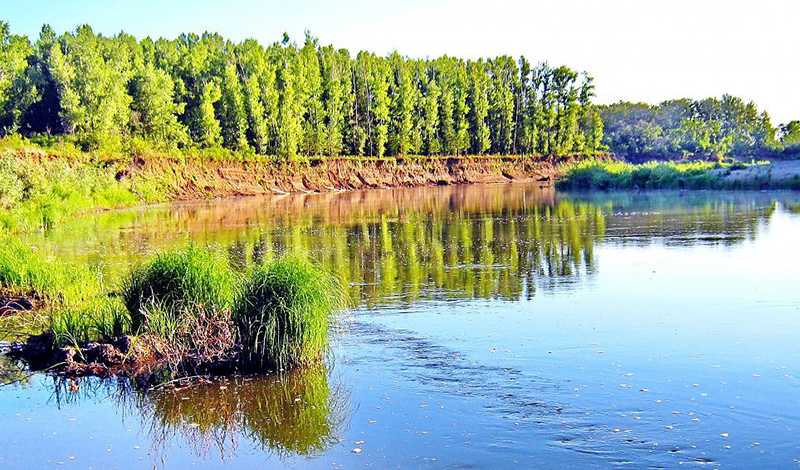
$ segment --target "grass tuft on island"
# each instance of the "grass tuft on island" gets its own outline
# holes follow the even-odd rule
[[[557,188],[563,190],[642,190],[665,189],[677,190],[684,189],[698,190],[709,189],[800,189],[800,169],[796,168],[786,174],[777,174],[772,167],[775,163],[761,161],[746,163],[736,161],[724,162],[694,161],[687,162],[655,161],[639,164],[635,164],[614,160],[588,159],[567,164],[564,169],[564,174],[557,182]],[[790,162],[782,162],[784,166]]]
[[[117,291],[107,289],[98,272],[56,263],[52,257],[40,256],[32,250],[13,243],[0,248],[0,287],[3,292],[29,293],[45,300],[40,310],[48,319],[43,332],[13,346],[10,354],[28,361],[32,368],[51,369],[67,375],[126,375],[148,382],[157,382],[199,373],[226,373],[243,370],[266,371],[295,368],[317,362],[326,351],[328,327],[333,314],[344,307],[343,292],[333,277],[311,262],[298,258],[280,259],[236,275],[223,255],[207,247],[192,245],[180,250],[157,254],[149,261],[131,271]],[[45,266],[61,266],[48,275]]]
[[[181,316],[192,315],[207,309],[225,310],[230,309],[234,293],[234,275],[228,262],[222,254],[193,244],[183,250],[157,254],[150,262],[135,269],[124,279],[121,290],[122,299],[131,317],[131,327],[134,332],[158,330],[166,334],[170,333],[169,325],[174,325],[181,321]]]
[[[295,257],[278,260],[255,269],[245,282],[233,308],[233,318],[245,352],[242,362],[258,368],[287,369],[314,362],[328,346],[327,332],[331,313],[343,309],[344,292],[334,278],[305,259]]]

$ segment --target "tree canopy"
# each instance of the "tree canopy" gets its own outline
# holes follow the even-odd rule
[[[766,112],[760,112],[754,103],[746,103],[738,97],[723,95],[720,99],[710,98],[696,101],[688,99],[666,101],[656,105],[622,102],[596,108],[604,123],[605,141],[611,151],[622,156],[646,158],[674,158],[688,155],[748,157],[772,153],[780,149],[782,144],[776,139],[776,130]]]
[[[321,45],[308,32],[302,44],[293,43],[286,34],[281,41],[265,46],[251,39],[236,44],[216,34],[185,34],[173,40],[136,39],[123,33],[107,38],[85,25],[59,36],[46,25],[36,41],[10,34],[8,25],[0,22],[0,136],[17,133],[28,136],[44,134],[65,137],[85,149],[116,151],[135,143],[157,149],[222,147],[235,151],[287,157],[353,155],[370,156],[496,154],[542,154],[592,152],[599,149],[602,125],[591,107],[592,78],[563,66],[554,68],[545,63],[532,67],[527,59],[506,56],[472,61],[454,58],[414,59],[391,53],[387,58],[363,51],[354,56],[347,50]]]
[[[394,52],[384,57],[363,50],[353,55],[347,50],[322,45],[307,32],[302,44],[293,43],[285,32],[281,40],[265,46],[251,39],[236,44],[216,34],[184,34],[175,39],[138,39],[123,33],[107,38],[85,25],[59,36],[46,24],[36,41],[11,33],[8,24],[0,21],[0,136],[54,137],[77,144],[85,150],[118,151],[139,148],[161,149],[224,148],[236,152],[292,158],[298,156],[510,155],[557,155],[606,151],[630,158],[674,158],[688,155],[749,157],[779,151],[800,152],[800,120],[774,128],[767,113],[736,97],[670,100],[657,105],[623,102],[603,106],[593,105],[593,77],[564,66],[555,67],[507,55],[470,61],[447,56],[431,59],[413,59]]]

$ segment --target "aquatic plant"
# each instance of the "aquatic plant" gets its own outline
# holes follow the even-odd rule
[[[141,331],[145,328],[156,329],[157,324],[161,325],[160,334],[169,334],[173,325],[183,316],[204,308],[229,308],[234,293],[234,275],[227,261],[223,255],[208,248],[192,244],[184,249],[156,255],[151,261],[135,269],[124,279],[121,289],[122,298],[131,317],[133,331]]]
[[[233,308],[232,317],[238,329],[243,347],[242,360],[245,365],[262,369],[285,369],[313,362],[319,358],[328,345],[328,327],[332,315],[343,307],[344,294],[335,279],[324,270],[301,258],[284,258],[264,265],[254,270],[244,284]]]

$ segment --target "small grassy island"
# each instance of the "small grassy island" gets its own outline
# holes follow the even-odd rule
[[[344,296],[336,281],[323,270],[303,259],[284,258],[254,268],[243,274],[235,275],[224,256],[208,248],[192,245],[182,250],[160,253],[128,274],[119,286],[106,286],[98,272],[76,266],[66,266],[48,258],[43,259],[29,249],[10,243],[0,249],[0,285],[8,297],[17,299],[18,310],[29,310],[36,314],[26,327],[45,331],[11,347],[11,355],[27,360],[33,368],[51,370],[70,375],[126,375],[144,382],[161,382],[172,378],[213,372],[220,373],[286,370],[319,362],[327,348],[329,324],[344,305]]]

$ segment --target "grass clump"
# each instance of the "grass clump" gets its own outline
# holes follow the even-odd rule
[[[342,290],[334,278],[310,262],[300,258],[284,258],[256,268],[245,281],[232,311],[232,318],[239,332],[243,350],[241,360],[245,366],[263,369],[286,369],[315,362],[319,359],[329,344],[327,333],[332,314],[343,308],[344,296]]]
[[[93,351],[102,346],[105,352],[124,336],[136,335],[141,357],[167,367],[174,375],[232,370],[239,367],[261,370],[288,369],[316,363],[328,345],[328,329],[332,314],[343,306],[344,294],[336,281],[324,270],[304,259],[288,258],[255,268],[243,279],[236,276],[223,252],[195,245],[179,250],[155,255],[152,260],[132,270],[117,289],[108,289],[98,271],[58,262],[10,239],[0,250],[0,296],[11,291],[30,293],[43,299],[41,311],[47,318],[45,331],[50,335],[33,337],[33,341],[51,341],[54,348],[72,347],[79,355],[87,347],[84,368],[67,361],[74,370],[85,371]],[[106,345],[90,345],[98,340]]]
[[[168,334],[174,328],[184,315],[188,315],[201,309],[228,309],[233,298],[234,286],[234,275],[225,257],[217,252],[193,244],[185,249],[156,255],[152,261],[132,271],[122,284],[122,298],[131,318],[132,331],[156,330],[162,334]]]

